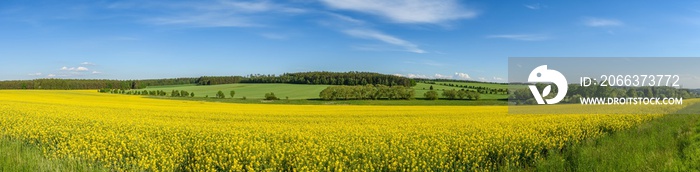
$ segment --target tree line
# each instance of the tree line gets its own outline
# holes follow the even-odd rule
[[[451,90],[443,90],[442,95],[444,99],[455,100],[477,100],[481,98],[479,92],[472,91],[464,89],[458,90],[453,89]],[[438,100],[439,98],[438,93],[435,91],[431,90],[425,93],[424,92],[424,97],[429,100]]]
[[[340,99],[347,100],[366,100],[389,99],[389,100],[396,99],[402,99],[409,100],[415,98],[415,92],[412,88],[403,86],[392,86],[392,87],[384,85],[371,85],[366,85],[344,86],[330,86],[323,90],[319,93],[319,97],[324,100],[336,100]]]
[[[252,74],[246,77],[240,76],[221,76],[217,77],[211,76],[200,77],[196,84],[201,85],[231,84],[235,83],[279,83],[302,84],[327,85],[365,85],[369,84],[376,85],[399,86],[409,87],[417,85],[415,81],[409,78],[392,75],[390,75],[368,72],[359,72],[355,71],[347,72],[328,72],[323,71],[319,72],[309,72],[289,73],[285,73],[279,76],[275,75]]]
[[[301,72],[299,73],[286,73],[280,76],[272,75],[262,75],[258,74],[246,76],[204,76],[196,78],[179,78],[157,79],[133,80],[82,79],[45,79],[23,80],[0,81],[0,89],[60,89],[64,90],[79,89],[120,89],[124,90],[133,89],[142,89],[151,86],[174,85],[190,84],[205,85],[231,84],[240,83],[279,83],[302,84],[335,85],[365,85],[370,84],[374,85],[403,86],[407,87],[414,86],[415,82],[412,79],[398,76],[367,72]]]
[[[691,98],[698,97],[698,94],[689,90],[663,86],[664,87],[618,87],[600,86],[600,84],[596,84],[592,86],[583,87],[578,84],[568,84],[567,94],[561,103],[580,103],[580,97],[651,97],[656,97]],[[529,88],[516,89],[510,93],[509,100],[510,101],[517,104],[537,104]],[[555,85],[551,85],[551,92],[553,92],[544,98],[553,98],[559,90]],[[537,83],[536,86],[538,90],[542,90],[549,85]]]
[[[501,94],[505,95],[508,94],[508,89],[502,88],[498,89],[496,88],[492,88],[481,86],[465,85],[467,84],[462,85],[450,83],[438,83],[438,85],[442,85],[446,86],[464,88],[472,89],[476,90],[476,92],[484,94]]]
[[[197,78],[170,78],[168,79],[157,79],[135,80],[118,80],[96,79],[45,79],[23,80],[0,81],[0,89],[49,89],[54,90],[59,89],[63,90],[80,89],[120,89],[124,90],[133,89],[142,89],[149,86],[172,85],[191,84],[197,80]]]
[[[134,90],[114,89],[99,89],[98,92],[103,93],[119,94],[134,95],[141,95],[160,96],[181,97],[194,97],[195,93],[194,92],[190,92],[183,90],[172,90],[169,94],[165,91],[161,90]]]

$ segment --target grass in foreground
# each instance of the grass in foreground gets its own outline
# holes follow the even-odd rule
[[[549,154],[547,158],[536,163],[537,171],[607,171],[613,169],[620,171],[683,171],[700,170],[700,103],[696,103],[674,114],[667,115],[629,130],[618,132],[596,139],[590,139],[578,145],[574,145],[565,151]]]
[[[60,160],[53,160],[46,158],[38,147],[21,142],[4,138],[0,138],[0,171],[8,171],[17,172],[21,171],[32,172],[57,171],[107,171],[88,163],[81,163],[76,161]]]

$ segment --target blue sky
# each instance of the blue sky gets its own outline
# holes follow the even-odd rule
[[[463,1],[441,0],[421,1],[323,0],[261,1],[237,1],[233,0],[201,1],[38,1],[5,0],[0,2],[0,80],[47,78],[85,78],[130,79],[192,77],[207,75],[279,74],[286,72],[315,71],[367,71],[415,77],[466,79],[502,82],[507,81],[508,57],[700,57],[700,1]]]

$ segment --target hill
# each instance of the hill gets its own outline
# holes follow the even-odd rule
[[[318,98],[321,90],[325,89],[329,85],[318,85],[296,84],[263,84],[241,83],[236,84],[230,84],[212,85],[200,86],[192,84],[180,85],[156,86],[149,87],[141,90],[146,90],[150,91],[155,90],[162,90],[168,92],[172,90],[183,90],[195,93],[195,97],[214,97],[218,91],[223,91],[226,97],[230,97],[229,92],[234,89],[235,93],[234,98],[240,98],[245,97],[251,99],[262,99],[265,93],[274,92],[276,96],[282,99],[289,97],[289,99],[313,99]]]
[[[317,99],[321,90],[325,89],[328,85],[291,84],[257,83],[240,83],[236,84],[206,85],[185,84],[181,85],[152,86],[144,89],[139,89],[135,91],[146,90],[150,91],[161,90],[169,93],[172,90],[184,90],[188,92],[194,92],[196,97],[214,97],[218,91],[223,91],[228,98],[231,90],[236,91],[235,98],[241,98],[244,96],[249,99],[262,99],[265,93],[274,92],[277,97],[283,99],[287,97],[290,99]],[[419,99],[424,98],[424,93],[429,91],[431,84],[417,83],[416,86],[411,87],[415,90],[415,97]],[[502,94],[481,94],[481,99],[506,99],[508,95]],[[441,94],[443,90],[461,89],[461,88],[442,85],[432,84],[434,90]],[[482,86],[498,86],[497,84],[493,84],[483,83]]]

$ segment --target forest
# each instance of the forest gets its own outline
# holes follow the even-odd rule
[[[354,72],[312,72],[286,73],[278,76],[272,75],[253,74],[246,76],[204,76],[196,78],[179,78],[157,79],[133,80],[82,79],[61,79],[51,78],[45,79],[23,80],[0,81],[0,89],[57,89],[62,90],[85,89],[120,89],[124,90],[133,89],[142,89],[151,86],[174,85],[190,84],[205,85],[231,84],[238,83],[280,83],[303,84],[330,85],[365,85],[369,84],[376,85],[399,86],[411,87],[416,84],[413,79],[398,76],[367,72]]]

